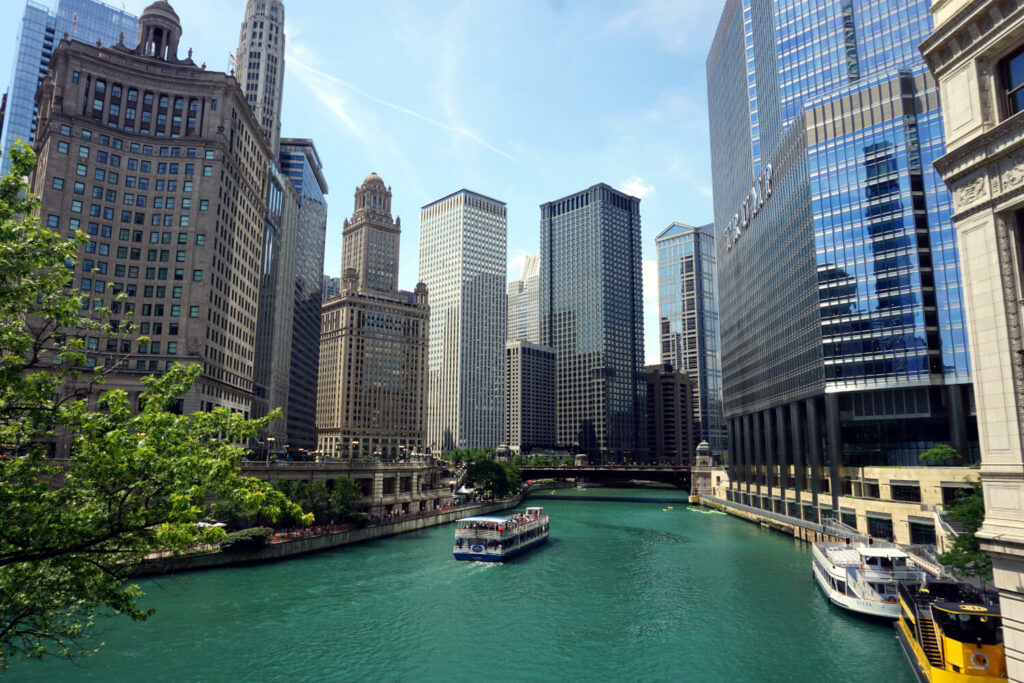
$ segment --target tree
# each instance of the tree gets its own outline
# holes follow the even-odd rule
[[[484,498],[504,498],[520,489],[520,472],[510,465],[492,460],[482,460],[467,468],[466,479]]]
[[[274,518],[284,512],[301,516],[301,510],[264,482],[239,476],[244,444],[277,415],[251,421],[224,408],[188,416],[171,412],[202,370],[199,366],[174,366],[161,376],[145,378],[140,412],[133,412],[126,392],[111,389],[92,400],[109,369],[89,367],[83,338],[88,335],[126,336],[132,326],[110,319],[110,311],[86,309],[71,284],[68,268],[88,238],[77,232],[68,239],[41,225],[35,214],[40,204],[23,179],[35,163],[31,150],[21,144],[10,150],[11,173],[0,180],[0,671],[18,656],[37,658],[47,654],[68,657],[90,654],[78,641],[101,615],[124,614],[137,621],[149,617],[154,611],[140,606],[141,590],[127,581],[140,563],[153,552],[182,551],[198,543],[215,541],[224,531],[195,525],[205,517],[208,495]],[[53,439],[65,435],[74,441],[68,466],[57,466],[46,458]]]
[[[988,579],[992,578],[992,558],[981,550],[976,534],[982,525],[985,512],[982,486],[980,481],[973,481],[970,493],[959,493],[955,502],[947,511],[950,518],[962,525],[963,529],[953,540],[951,549],[940,555],[939,559],[944,565],[953,567],[962,576],[976,576]]]
[[[949,461],[957,463],[961,462],[963,458],[962,454],[951,446],[947,444],[937,444],[937,445],[919,455],[919,460],[923,462],[939,463]]]

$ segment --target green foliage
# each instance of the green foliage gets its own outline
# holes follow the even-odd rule
[[[228,553],[254,552],[263,549],[270,541],[274,530],[267,527],[254,527],[227,534],[220,539],[219,546],[222,551]]]
[[[357,526],[357,528],[363,528],[368,525],[371,520],[371,514],[364,512],[351,512],[346,515],[347,520],[351,522]]]
[[[35,158],[26,146],[10,149],[12,173],[0,180],[0,671],[16,656],[35,658],[48,654],[67,657],[89,654],[78,642],[99,615],[124,614],[137,621],[149,617],[153,610],[140,607],[141,589],[127,582],[141,561],[154,552],[180,552],[200,542],[214,542],[223,531],[195,525],[205,517],[207,496],[219,498],[243,509],[273,517],[286,513],[299,517],[302,511],[266,483],[239,476],[244,443],[273,419],[247,420],[223,408],[189,417],[168,412],[198,377],[201,368],[176,366],[163,376],[147,378],[141,399],[142,411],[133,414],[127,393],[112,389],[90,404],[107,371],[86,366],[84,335],[126,336],[132,332],[130,325],[110,320],[109,311],[83,310],[65,264],[73,262],[87,237],[79,232],[68,239],[42,226],[34,214],[39,204],[22,178],[30,172]],[[49,443],[62,435],[73,440],[72,458],[65,469],[46,459]]]
[[[466,474],[466,482],[471,485],[484,498],[504,498],[518,491],[520,487],[520,472],[514,466],[492,460],[481,460],[468,468]]]
[[[362,491],[354,479],[346,475],[340,475],[329,484],[322,479],[311,482],[298,480],[279,480],[274,484],[275,488],[300,507],[312,514],[316,521],[321,523],[338,521],[350,513],[352,504],[363,497]],[[281,524],[288,525],[298,521],[287,515],[281,519]]]
[[[495,448],[485,448],[457,449],[444,453],[441,457],[449,462],[456,467],[462,464],[467,464],[471,462],[477,462],[491,458],[495,452]]]
[[[952,548],[938,557],[944,565],[952,567],[962,576],[976,576],[988,579],[992,578],[992,558],[981,550],[976,534],[983,522],[985,513],[982,484],[978,481],[973,481],[971,492],[959,494],[956,501],[947,511],[950,518],[964,527],[961,533],[953,539]]]
[[[929,462],[936,463],[950,461],[957,463],[963,461],[963,456],[955,449],[947,444],[939,444],[919,455],[919,460],[923,462]]]

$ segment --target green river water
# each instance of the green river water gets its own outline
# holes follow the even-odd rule
[[[590,681],[913,682],[912,675],[889,624],[863,620],[831,606],[812,580],[808,545],[728,516],[677,503],[668,511],[665,503],[549,500],[541,492],[523,504],[543,505],[552,518],[549,543],[506,564],[462,563],[451,558],[453,524],[272,564],[206,571],[140,583],[158,613],[145,623],[104,618],[89,645],[105,644],[97,655],[81,661],[16,662],[4,678],[11,681],[523,681]],[[680,492],[596,489],[569,494],[645,498],[678,496]]]

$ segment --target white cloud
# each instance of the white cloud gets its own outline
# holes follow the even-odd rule
[[[473,141],[491,151],[512,161],[518,161],[514,156],[484,140],[467,128],[449,125],[430,118],[416,111],[380,98],[351,83],[309,65],[308,59],[313,56],[309,48],[302,45],[296,45],[289,50],[287,60],[288,68],[297,67],[297,76],[324,100],[317,87],[313,87],[314,79],[319,79],[347,89],[372,102],[399,112],[451,133],[462,136]],[[318,87],[323,88],[323,83],[318,83]]]
[[[507,268],[507,277],[509,281],[520,278],[529,252],[522,249],[518,249],[515,255],[509,258]]]
[[[638,176],[634,176],[619,184],[621,191],[638,198],[643,199],[655,191],[655,187]]]

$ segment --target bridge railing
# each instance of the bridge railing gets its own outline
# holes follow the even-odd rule
[[[783,523],[799,527],[822,534],[830,534],[823,525],[794,517],[723,499],[709,495],[702,495],[701,498],[715,502],[724,506],[744,511]]]

